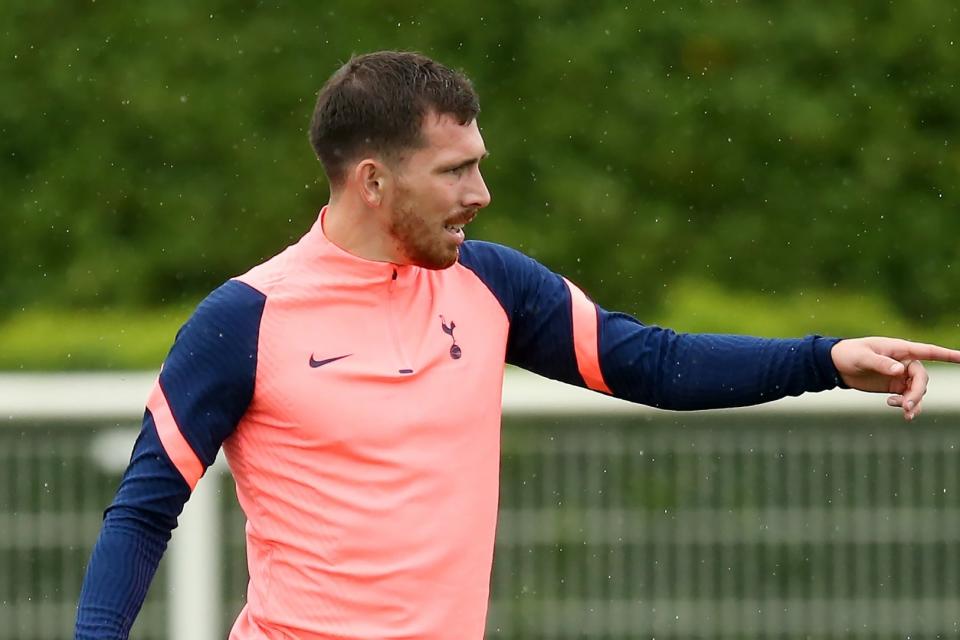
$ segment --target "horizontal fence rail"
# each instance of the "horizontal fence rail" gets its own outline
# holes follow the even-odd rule
[[[960,632],[960,378],[935,369],[925,416],[908,426],[876,396],[846,392],[816,394],[744,410],[682,414],[649,410],[511,371],[505,383],[501,497],[487,639],[623,638],[702,639],[953,638]],[[0,640],[69,638],[84,565],[133,443],[153,374],[126,374],[122,376],[0,376]],[[208,473],[184,514],[131,637],[147,640],[224,637],[245,596],[246,578],[242,517],[225,464],[218,472]]]

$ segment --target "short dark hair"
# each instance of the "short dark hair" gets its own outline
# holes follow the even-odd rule
[[[410,52],[382,51],[355,56],[334,73],[320,91],[310,125],[309,138],[331,184],[343,184],[348,163],[366,154],[376,153],[389,158],[397,158],[404,151],[422,146],[421,130],[424,117],[430,112],[452,115],[463,125],[473,121],[479,112],[479,99],[470,81],[463,73],[451,69],[421,54]]]

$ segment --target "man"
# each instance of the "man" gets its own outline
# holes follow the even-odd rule
[[[150,396],[140,436],[91,558],[80,599],[77,638],[126,638],[177,518],[195,485],[223,445],[247,519],[248,597],[230,635],[232,639],[482,638],[497,511],[501,383],[505,361],[569,383],[662,408],[691,409],[745,405],[841,386],[892,394],[888,400],[910,420],[919,414],[928,378],[920,359],[960,362],[960,351],[886,338],[773,340],[719,335],[681,335],[596,307],[576,286],[516,251],[488,243],[464,241],[464,228],[491,199],[478,167],[487,152],[477,125],[478,97],[466,77],[418,54],[384,52],[355,57],[335,73],[321,91],[311,125],[311,140],[331,184],[331,199],[306,237],[274,258],[214,290],[180,331]]]

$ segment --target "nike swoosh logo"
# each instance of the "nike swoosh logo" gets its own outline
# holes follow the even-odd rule
[[[312,353],[309,360],[309,364],[311,368],[317,368],[344,358],[348,357],[353,354],[348,354],[321,360],[315,360]]]

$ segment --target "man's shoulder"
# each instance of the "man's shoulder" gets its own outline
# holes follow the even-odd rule
[[[245,272],[233,278],[233,280],[241,282],[266,295],[280,283],[284,280],[290,269],[293,245],[285,249],[278,254],[254,266]]]
[[[507,278],[515,281],[528,278],[539,279],[550,273],[549,269],[535,259],[516,249],[504,245],[485,241],[474,240],[465,242],[461,247],[459,262],[482,278]]]
[[[537,289],[536,283],[543,279],[548,270],[536,261],[518,250],[500,244],[483,241],[468,241],[461,246],[459,263],[472,272],[493,292],[505,309],[513,309],[518,301],[524,299],[530,292]]]
[[[254,331],[259,325],[267,296],[256,288],[238,279],[230,279],[215,289],[202,300],[184,326],[185,329],[209,331],[210,330],[222,331],[225,326],[242,327]]]
[[[460,249],[459,263],[474,271],[493,268],[501,270],[510,270],[528,266],[532,259],[516,249],[501,244],[480,240],[470,240],[463,243]]]

